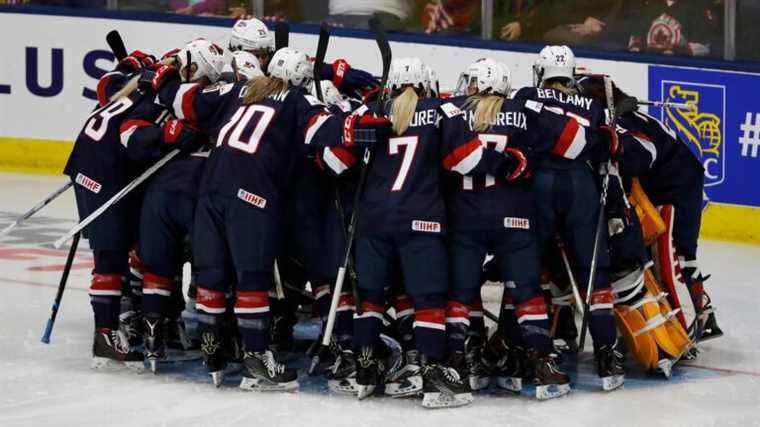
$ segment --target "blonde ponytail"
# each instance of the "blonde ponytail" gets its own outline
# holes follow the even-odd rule
[[[251,79],[247,84],[247,90],[244,97],[243,103],[247,105],[259,102],[272,95],[278,93],[285,91],[287,87],[286,83],[281,79],[268,76],[261,76]]]
[[[416,111],[418,100],[419,102],[419,97],[415,91],[411,86],[407,86],[393,101],[391,109],[391,120],[393,124],[393,129],[396,135],[401,135],[406,132]]]
[[[502,108],[504,100],[503,96],[493,95],[474,95],[469,97],[465,103],[464,108],[471,111],[474,110],[473,130],[477,132],[483,132],[488,131],[496,120]]]

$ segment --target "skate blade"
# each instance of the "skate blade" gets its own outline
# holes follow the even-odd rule
[[[565,395],[569,393],[571,389],[569,384],[550,384],[548,385],[544,385],[536,386],[536,398],[539,400],[547,400],[557,398]]]
[[[355,378],[344,378],[342,379],[332,379],[328,380],[328,389],[332,392],[340,394],[345,394],[354,396],[358,395],[359,390]]]
[[[221,386],[224,381],[225,373],[224,371],[218,371],[214,372],[209,373],[212,379],[212,381],[213,385],[217,388],[221,387]]]
[[[93,356],[91,364],[91,368],[97,370],[117,370],[125,367],[134,372],[140,374],[145,371],[145,364],[141,361],[136,361],[122,362],[108,358]]]
[[[266,380],[262,380],[257,378],[243,377],[239,386],[239,388],[247,391],[266,392],[285,392],[298,390],[299,386],[298,380],[281,383],[274,383]]]
[[[490,381],[490,377],[477,377],[469,376],[469,383],[472,390],[475,391],[482,390],[488,388]]]
[[[514,377],[496,377],[496,383],[498,387],[515,393],[520,393],[522,390],[522,378]]]
[[[386,383],[385,390],[385,394],[394,398],[398,398],[415,396],[421,393],[423,388],[423,381],[421,375],[413,375],[401,381]]]
[[[157,374],[158,359],[152,358],[154,359],[149,359],[148,362],[150,371],[155,375]]]
[[[376,386],[374,385],[363,385],[357,384],[357,396],[359,400],[361,400],[365,399],[373,394]]]
[[[602,389],[605,391],[612,391],[623,386],[624,382],[624,375],[615,375],[611,376],[602,378]]]
[[[665,377],[666,379],[670,379],[672,374],[672,371],[673,363],[671,360],[667,359],[662,359],[658,361],[658,372],[662,373]]]
[[[431,409],[446,408],[457,407],[467,405],[472,403],[474,399],[472,393],[449,394],[438,392],[427,392],[423,394],[423,399],[422,406]]]
[[[700,343],[712,340],[719,338],[723,336],[723,332],[721,331],[711,332],[713,331],[703,331],[698,341]]]

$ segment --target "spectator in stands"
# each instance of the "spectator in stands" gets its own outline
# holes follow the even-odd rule
[[[499,29],[499,37],[504,40],[509,41],[516,41],[520,40],[531,41],[540,41],[543,35],[542,27],[536,22],[535,18],[540,0],[495,0],[494,5],[494,28]]]
[[[417,5],[419,10],[420,22],[424,31],[429,34],[435,33],[456,34],[477,33],[480,26],[480,0],[449,0],[445,1],[439,0],[432,1],[428,0],[417,0]]]
[[[627,18],[638,23],[628,40],[628,50],[635,52],[649,52],[695,56],[722,56],[723,46],[723,0],[630,0],[626,6]]]

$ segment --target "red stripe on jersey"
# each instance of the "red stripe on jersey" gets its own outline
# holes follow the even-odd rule
[[[106,92],[109,83],[111,78],[109,75],[106,75],[100,79],[97,85],[96,91],[97,95],[98,102],[100,106],[105,106],[108,102],[108,98]]]
[[[269,306],[269,297],[267,291],[244,291],[238,290],[236,295],[235,308],[260,308]]]
[[[224,309],[226,306],[225,296],[224,292],[217,291],[202,287],[203,286],[197,286],[196,304],[198,304],[209,308],[218,309]]]
[[[542,296],[537,296],[517,305],[516,316],[518,319],[523,316],[528,315],[538,315],[547,314],[547,309],[546,304]]]
[[[160,276],[147,272],[143,276],[143,289],[158,289],[171,291],[173,288],[171,279],[166,277]]]
[[[557,142],[553,148],[551,153],[564,157],[571,145],[579,129],[579,124],[574,118],[570,118],[564,128]]]
[[[467,318],[469,317],[469,310],[468,306],[459,302],[455,301],[449,301],[447,304],[446,313],[446,317]]]
[[[152,126],[152,123],[148,121],[140,119],[130,119],[123,122],[120,127],[120,133],[123,133],[127,131],[131,128],[135,126],[139,128],[139,127]]]
[[[434,323],[438,324],[443,325],[445,321],[445,309],[421,309],[415,311],[415,321],[422,322]]]
[[[184,93],[182,99],[181,104],[182,112],[186,120],[193,123],[196,122],[196,115],[194,111],[193,104],[195,96],[200,87],[199,85],[195,85]]]
[[[604,289],[594,290],[591,295],[590,305],[601,304],[612,304],[614,301],[614,295],[611,288],[606,288]]]
[[[375,304],[366,301],[362,303],[362,310],[364,313],[371,312],[380,313],[384,313],[385,309],[383,305]]]
[[[350,151],[344,148],[335,146],[337,147],[330,147],[328,148],[345,166],[350,167],[354,165],[357,161],[356,156]]]
[[[121,275],[117,274],[102,274],[94,273],[92,277],[90,289],[93,290],[104,290],[121,291],[122,284]]]
[[[340,295],[338,302],[338,307],[340,307],[353,306],[355,303],[354,298],[352,294],[351,294],[344,293]]]
[[[447,170],[451,170],[456,166],[463,160],[472,153],[481,147],[481,143],[479,139],[473,139],[468,142],[458,147],[452,152],[446,156],[443,162],[444,168]]]
[[[412,303],[409,298],[405,293],[400,295],[396,296],[394,303],[394,308],[397,313],[405,310],[412,309],[413,307]]]

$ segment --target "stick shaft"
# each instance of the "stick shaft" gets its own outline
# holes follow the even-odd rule
[[[96,219],[104,212],[113,205],[120,200],[152,175],[159,169],[167,163],[181,151],[177,149],[174,149],[135,179],[128,184],[92,213],[88,217],[81,221],[68,232],[61,237],[54,243],[54,247],[58,248]]]
[[[22,215],[11,224],[5,228],[0,232],[0,236],[4,235],[8,233],[17,226],[25,221],[42,209],[66,191],[73,185],[73,181],[69,181],[63,185]]]
[[[52,331],[62,299],[65,288],[77,249],[82,234],[78,233],[74,237],[74,239],[69,250],[65,266],[60,280],[59,285],[55,299],[51,309],[51,315],[47,322],[41,341],[46,344],[50,342],[50,338]]]

